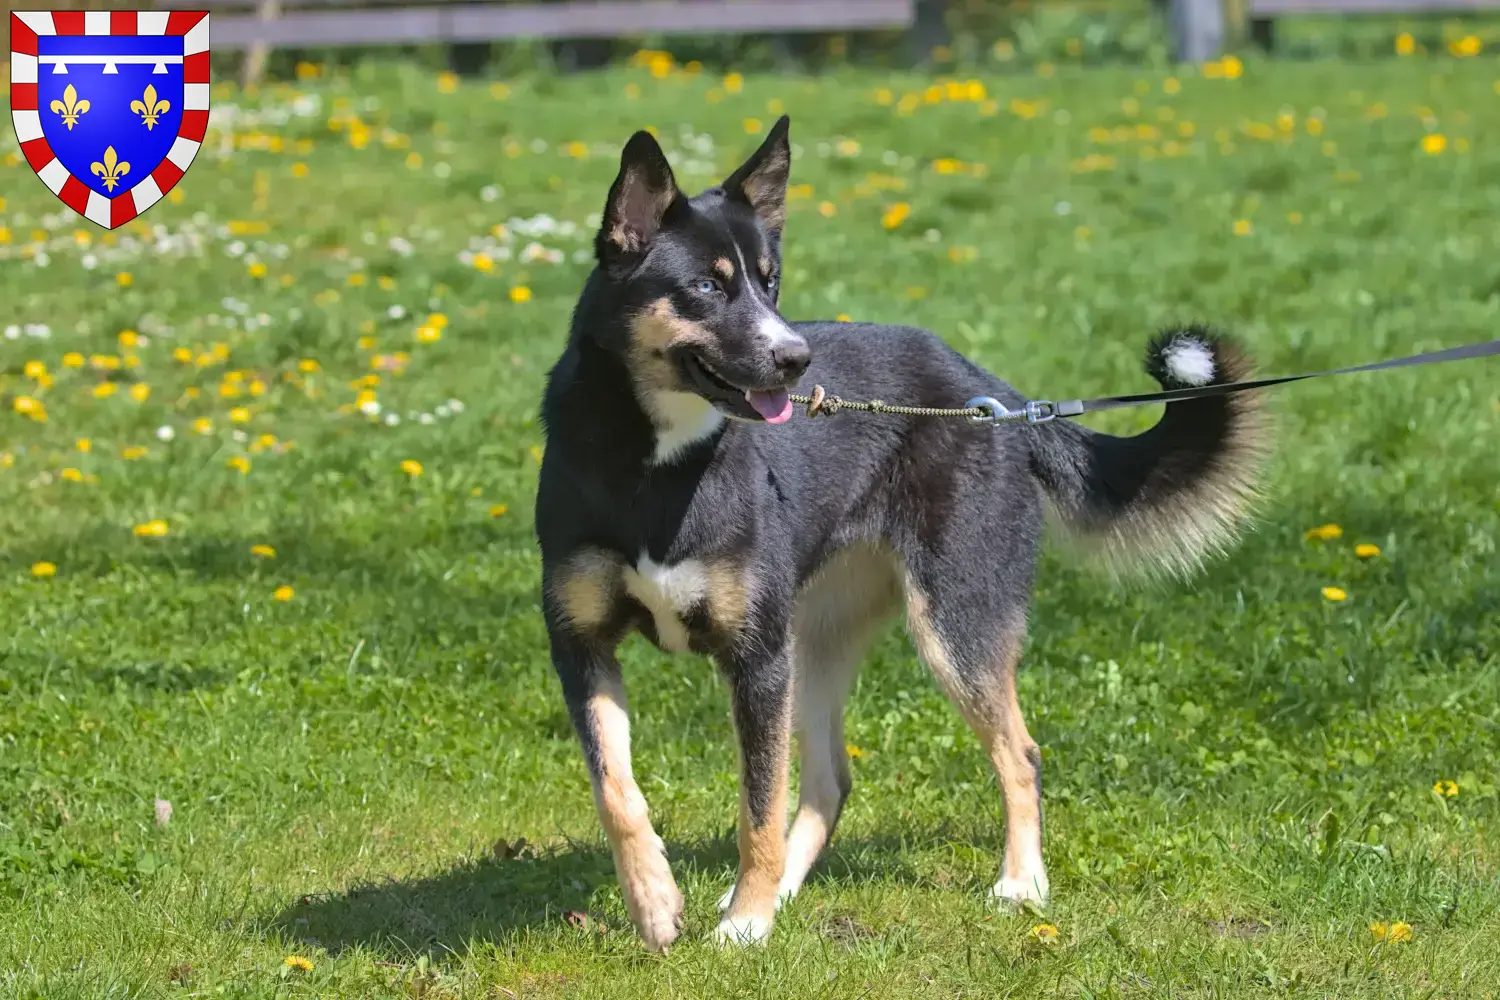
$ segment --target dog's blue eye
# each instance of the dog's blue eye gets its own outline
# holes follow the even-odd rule
[[[697,283],[696,288],[699,293],[707,295],[712,294],[718,290],[718,286],[716,282],[710,279],[702,279]]]

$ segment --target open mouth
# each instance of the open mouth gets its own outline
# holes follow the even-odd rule
[[[780,386],[767,389],[748,389],[737,386],[714,369],[695,354],[685,352],[681,361],[682,368],[699,393],[725,413],[742,419],[763,421],[774,424],[784,423],[792,415],[792,405],[786,388]]]

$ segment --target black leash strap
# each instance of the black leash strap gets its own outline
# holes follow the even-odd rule
[[[1085,413],[1148,404],[1165,403],[1220,396],[1314,378],[1398,368],[1500,355],[1500,339],[1356,366],[1316,372],[1154,392],[1087,399],[1075,399],[1058,402],[1043,400],[1029,402],[1023,410],[1010,411],[991,398],[979,397],[967,404],[989,410],[989,416],[970,418],[981,423],[1021,418],[1031,423],[1042,423],[1058,417],[1075,417]]]

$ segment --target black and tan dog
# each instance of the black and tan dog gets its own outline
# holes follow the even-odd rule
[[[1149,432],[1123,440],[1065,421],[995,426],[885,415],[793,420],[787,388],[802,377],[844,396],[950,407],[981,394],[1018,408],[1025,398],[923,330],[851,323],[787,323],[776,310],[790,152],[787,118],[780,119],[758,151],[721,185],[690,198],[680,192],[657,141],[640,131],[626,144],[596,240],[597,262],[575,311],[568,345],[550,375],[542,410],[548,436],[535,517],[543,561],[543,603],[555,667],[584,751],[598,809],[632,919],[648,947],[664,950],[679,934],[682,900],[632,770],[625,691],[614,648],[635,628],[665,651],[711,653],[727,678],[742,767],[738,880],[721,902],[720,941],[761,941],[781,900],[796,893],[834,828],[851,785],[843,735],[843,705],[867,639],[902,603],[917,651],[983,743],[998,774],[1008,821],[1002,871],[992,895],[1006,901],[1044,900],[1049,886],[1041,851],[1040,756],[1018,709],[1014,684],[1047,499],[1066,525],[1100,542],[1107,555],[1143,555],[1158,565],[1185,568],[1229,538],[1250,490],[1261,441],[1250,395],[1175,402]],[[1188,328],[1159,336],[1148,352],[1148,370],[1167,388],[1244,378],[1247,366],[1225,341]],[[788,834],[788,754],[795,727],[801,760],[800,804]]]

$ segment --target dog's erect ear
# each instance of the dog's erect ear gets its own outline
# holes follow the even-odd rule
[[[622,150],[620,171],[610,190],[600,230],[596,238],[596,255],[601,265],[611,269],[632,265],[643,254],[658,231],[667,212],[679,195],[671,168],[659,144],[649,132],[637,131]]]
[[[790,168],[789,117],[783,114],[775,123],[759,149],[723,183],[722,187],[729,196],[741,198],[753,208],[765,228],[778,236],[785,224],[785,200]]]

